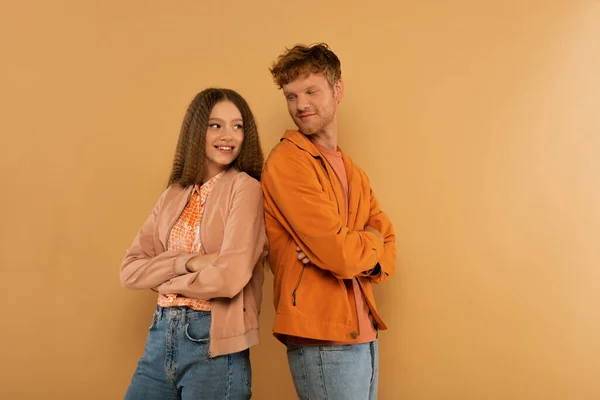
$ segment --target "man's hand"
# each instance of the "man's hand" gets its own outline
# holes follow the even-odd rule
[[[384,238],[382,234],[378,231],[370,226],[366,226],[364,230],[364,231],[373,233],[374,234],[379,238],[382,244],[384,243]]]
[[[310,261],[307,256],[303,253],[299,246],[297,246],[296,248],[297,254],[298,252],[297,256],[298,260],[299,260],[304,264],[306,264],[310,262]]]
[[[191,273],[196,272],[207,267],[215,260],[219,253],[215,253],[213,254],[203,255],[199,255],[192,258],[187,261],[186,266],[186,270]]]

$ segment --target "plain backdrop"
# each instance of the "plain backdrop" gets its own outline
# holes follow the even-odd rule
[[[600,116],[600,1],[551,1],[399,0],[294,2],[207,0],[203,1],[2,1],[0,7],[0,219],[1,267],[0,390],[1,399],[122,399],[144,344],[156,298],[153,293],[127,291],[119,285],[119,269],[122,257],[165,186],[185,109],[196,93],[209,85],[236,89],[251,103],[266,154],[292,124],[283,97],[272,82],[268,68],[280,52],[296,43],[328,42],[341,59],[346,95],[340,109],[340,145],[367,172],[376,193],[397,229],[397,276],[375,289],[379,307],[390,329],[380,335],[380,399],[592,400],[600,398],[600,245]],[[265,281],[261,345],[252,350],[254,399],[294,399],[284,348],[271,335],[273,312],[270,273]]]

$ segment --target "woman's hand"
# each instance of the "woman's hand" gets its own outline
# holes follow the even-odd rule
[[[203,269],[207,267],[215,260],[219,253],[212,253],[214,254],[203,255],[199,255],[192,258],[188,260],[185,266],[188,272],[193,273]]]

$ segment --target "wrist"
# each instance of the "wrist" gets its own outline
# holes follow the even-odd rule
[[[187,261],[184,266],[186,271],[187,272],[189,273],[193,271],[189,268],[189,262],[191,259]]]
[[[189,261],[194,258],[194,254],[190,253],[181,253],[176,259],[174,265],[174,271],[177,276],[186,274],[190,272],[190,268],[194,265]]]

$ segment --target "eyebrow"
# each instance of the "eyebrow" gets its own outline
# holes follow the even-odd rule
[[[320,90],[320,87],[317,85],[311,85],[301,90],[303,92],[313,90]],[[286,96],[293,95],[297,95],[295,94],[297,93],[284,90],[283,89],[283,94]]]
[[[225,120],[221,118],[217,117],[211,117],[210,116],[209,121],[217,121],[224,122]],[[234,122],[243,122],[243,119],[241,118],[235,118],[230,121]]]

